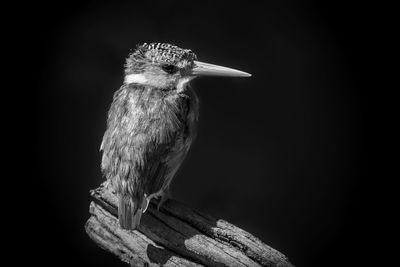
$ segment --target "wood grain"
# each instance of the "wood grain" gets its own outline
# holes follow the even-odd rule
[[[85,226],[86,231],[93,241],[101,247],[114,254],[124,261],[133,266],[241,266],[293,266],[283,254],[267,245],[249,233],[223,220],[214,218],[194,210],[173,199],[167,201],[158,212],[156,203],[151,203],[142,218],[139,228],[133,231],[124,230],[119,227],[117,216],[117,198],[107,186],[102,186],[90,192],[94,200],[90,205],[90,217]]]

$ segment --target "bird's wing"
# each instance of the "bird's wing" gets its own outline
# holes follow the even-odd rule
[[[176,173],[184,159],[189,149],[191,141],[187,138],[181,136],[176,139],[173,145],[163,146],[158,146],[157,151],[159,153],[152,153],[153,156],[149,156],[149,161],[146,165],[147,167],[143,174],[140,177],[145,185],[145,192],[148,196],[153,195],[165,190],[169,185],[172,179]]]

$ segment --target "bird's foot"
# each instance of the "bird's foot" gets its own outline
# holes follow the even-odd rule
[[[169,191],[165,191],[163,192],[159,195],[161,198],[157,206],[157,211],[159,211],[160,207],[169,199],[171,198]]]
[[[102,183],[101,186],[102,187],[106,190],[110,190],[113,194],[117,194],[116,189],[115,191],[116,186],[114,186],[114,184],[112,180],[108,179]]]

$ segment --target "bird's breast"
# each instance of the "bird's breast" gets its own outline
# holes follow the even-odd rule
[[[125,105],[126,111],[121,113],[123,116],[121,120],[124,130],[128,134],[132,136],[139,135],[146,135],[157,143],[163,143],[171,141],[181,134],[190,134],[188,128],[193,122],[194,117],[188,115],[194,112],[192,100],[190,95],[173,93],[166,93],[159,90],[150,90],[143,92],[133,90],[128,93]]]

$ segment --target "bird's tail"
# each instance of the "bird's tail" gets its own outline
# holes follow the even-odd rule
[[[129,230],[133,230],[137,228],[140,224],[141,216],[146,210],[150,200],[146,197],[144,197],[142,203],[134,202],[131,198],[127,198],[121,194],[118,196],[119,200],[118,213],[119,223],[121,228]]]

